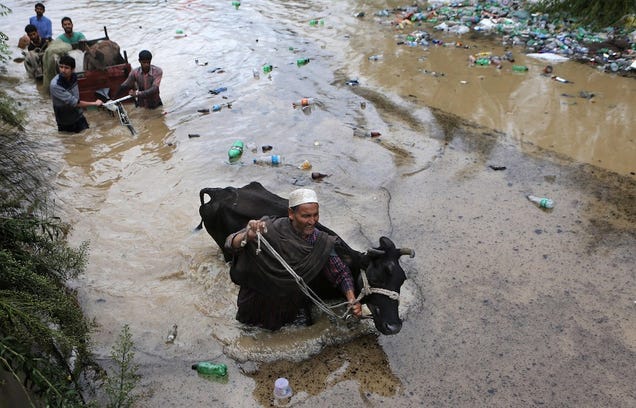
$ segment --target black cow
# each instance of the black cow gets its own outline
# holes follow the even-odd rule
[[[380,246],[362,253],[352,249],[334,232],[321,224],[316,224],[318,229],[336,237],[336,252],[352,272],[356,287],[356,297],[366,288],[366,294],[361,300],[371,311],[375,326],[383,334],[397,334],[401,329],[402,323],[398,315],[399,291],[407,276],[399,263],[400,256],[408,254],[413,258],[414,252],[409,249],[398,249],[388,237],[380,237]],[[225,250],[224,245],[227,236],[245,227],[250,219],[259,219],[264,216],[288,217],[288,200],[274,194],[267,190],[258,182],[253,182],[243,187],[205,188],[200,191],[200,204],[199,212],[202,220],[196,229],[201,229],[203,225],[223,252],[226,261],[232,260],[232,254]],[[319,274],[309,285],[323,299],[333,299],[343,296]],[[210,196],[210,201],[205,202],[205,195]]]

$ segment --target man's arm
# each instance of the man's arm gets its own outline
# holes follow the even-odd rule
[[[101,106],[103,103],[104,102],[98,99],[97,100],[93,102],[83,101],[80,100],[77,105],[78,107],[82,108],[92,106]]]
[[[226,240],[225,245],[227,249],[235,250],[240,248],[244,246],[246,242],[255,240],[258,232],[262,233],[266,231],[266,226],[265,221],[259,220],[250,220],[245,228],[235,233],[229,235]]]
[[[132,70],[129,74],[126,80],[121,84],[117,93],[118,96],[122,91],[126,91],[127,90],[132,89],[133,85],[135,81],[135,74],[136,70]]]
[[[356,301],[356,298],[354,290],[354,285],[352,273],[346,264],[342,261],[338,255],[334,252],[329,257],[325,272],[328,280],[335,286],[339,287],[342,292],[345,296],[347,300],[352,306],[353,313],[359,317],[362,313],[360,303]]]

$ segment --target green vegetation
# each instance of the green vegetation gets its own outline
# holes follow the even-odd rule
[[[13,100],[0,90],[0,400],[9,405],[63,407],[95,406],[95,402],[87,402],[85,395],[103,373],[93,360],[90,350],[90,335],[93,325],[84,315],[74,291],[67,286],[68,281],[77,277],[84,271],[88,252],[88,243],[83,243],[77,248],[69,247],[67,240],[71,227],[54,215],[55,207],[49,199],[52,187],[45,173],[47,166],[38,156],[31,139],[23,133],[24,114]],[[132,337],[126,325],[119,343],[114,347],[113,359],[118,368],[112,379],[106,378],[106,394],[113,403],[112,407],[128,407],[134,402],[130,395],[138,380],[133,362]],[[0,31],[0,63],[7,63],[9,54],[6,35]],[[0,14],[5,15],[11,11],[0,3]],[[10,389],[17,400],[6,400]]]
[[[132,393],[140,379],[136,372],[138,367],[134,362],[134,357],[132,337],[128,325],[125,325],[120,334],[118,341],[113,347],[111,351],[111,359],[117,363],[117,368],[107,379],[105,383],[105,390],[109,398],[108,408],[127,408],[132,406],[135,401],[135,398]]]
[[[80,382],[80,376],[85,368],[91,366],[88,348],[91,324],[85,319],[74,292],[65,285],[67,280],[77,277],[84,269],[88,247],[86,243],[77,248],[70,248],[65,241],[70,227],[50,214],[51,206],[47,199],[49,188],[40,169],[45,168],[28,145],[28,141],[21,133],[3,131],[0,136],[0,367],[22,384],[26,397],[31,400],[35,396],[53,406],[74,406],[83,404]]]
[[[8,36],[4,32],[0,31],[0,63],[4,63],[8,60],[10,53],[7,41],[9,40]],[[0,16],[8,15],[12,10],[0,3]]]
[[[598,29],[608,27],[625,27],[629,28],[633,23],[636,12],[636,2],[633,0],[613,0],[609,1],[589,0],[542,0],[530,8],[534,11],[542,12],[551,14],[551,15],[577,19],[582,25],[586,25],[594,29]]]

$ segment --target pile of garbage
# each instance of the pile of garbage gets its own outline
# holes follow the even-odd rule
[[[416,26],[430,25],[435,32],[453,33],[461,36],[470,32],[495,36],[501,39],[504,46],[515,46],[522,47],[526,53],[548,53],[560,55],[574,60],[595,66],[600,70],[617,74],[636,77],[636,27],[629,27],[632,31],[625,29],[607,28],[600,32],[594,32],[577,24],[573,19],[553,18],[549,14],[531,13],[522,8],[526,2],[511,0],[474,0],[457,2],[441,1],[429,1],[424,8],[417,5],[401,7],[392,10],[384,9],[376,12],[375,16],[384,20],[391,19],[390,23],[400,29],[405,29]],[[410,33],[402,43],[409,46],[417,46],[444,45],[444,42],[425,30],[417,30]]]

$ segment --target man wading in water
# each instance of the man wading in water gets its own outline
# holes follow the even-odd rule
[[[104,103],[100,100],[92,102],[83,101],[79,100],[79,89],[77,76],[74,71],[76,66],[75,59],[67,55],[63,55],[59,60],[58,64],[59,68],[59,74],[52,79],[50,85],[50,92],[55,116],[59,131],[73,132],[78,133],[85,129],[89,128],[89,124],[84,116],[81,108],[92,106],[100,106]]]
[[[323,274],[335,287],[339,287],[351,304],[353,313],[358,317],[362,315],[361,306],[356,300],[354,292],[354,284],[351,272],[335,252],[334,248],[335,238],[315,228],[319,218],[319,206],[316,193],[309,189],[299,189],[291,192],[289,198],[288,217],[274,218],[264,217],[259,220],[249,220],[247,227],[226,237],[225,247],[234,253],[230,274],[234,282],[241,285],[237,300],[238,310],[236,318],[243,323],[272,330],[276,330],[288,323],[311,324],[310,302],[300,290],[295,281],[277,260],[267,251],[262,251],[259,255],[255,255],[257,232],[261,233],[297,274],[301,276],[308,283],[319,274]]]

